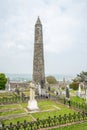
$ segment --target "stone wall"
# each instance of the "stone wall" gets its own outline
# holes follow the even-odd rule
[[[19,89],[28,89],[29,88],[29,84],[25,82],[26,83],[19,83],[15,82],[17,83],[13,82],[10,82],[10,86],[11,90],[18,88]]]

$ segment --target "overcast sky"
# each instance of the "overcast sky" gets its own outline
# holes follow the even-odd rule
[[[80,73],[83,69],[83,71],[87,71],[87,0],[0,0],[0,72],[9,73],[27,73],[32,74],[33,66],[33,62],[34,40],[34,26],[38,16],[40,17],[43,27],[43,33],[44,51],[45,69],[45,73],[50,74],[76,74]]]

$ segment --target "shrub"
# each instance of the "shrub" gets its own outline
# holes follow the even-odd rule
[[[7,79],[4,73],[0,73],[0,91],[1,89],[4,90],[5,89],[5,85],[7,81]]]
[[[74,90],[77,90],[79,86],[79,82],[72,82],[69,87]]]
[[[57,84],[58,83],[55,77],[53,76],[47,76],[46,79],[49,84]]]

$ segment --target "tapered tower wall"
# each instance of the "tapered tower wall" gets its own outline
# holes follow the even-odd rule
[[[34,51],[33,66],[33,81],[36,83],[40,83],[42,88],[45,86],[45,79],[44,64],[44,53],[43,42],[43,38],[42,25],[40,20],[39,17],[38,18],[35,25],[35,30],[34,45]]]

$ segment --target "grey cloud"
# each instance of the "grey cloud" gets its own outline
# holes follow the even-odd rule
[[[43,26],[44,43],[45,57],[47,62],[46,63],[47,66],[50,66],[48,70],[45,70],[50,72],[51,72],[52,68],[53,67],[49,65],[53,63],[53,62],[57,62],[57,65],[60,64],[59,67],[63,64],[64,64],[63,60],[53,61],[55,56],[57,60],[58,55],[59,55],[63,58],[64,54],[66,57],[66,61],[65,66],[71,65],[68,60],[67,55],[71,55],[69,56],[72,57],[72,61],[74,64],[73,52],[78,58],[80,63],[82,64],[79,58],[81,52],[84,55],[81,55],[81,60],[83,57],[83,61],[85,65],[87,62],[85,61],[87,53],[86,51],[87,43],[86,44],[87,38],[87,7],[87,1],[85,0],[57,0],[37,0],[39,1],[31,0],[2,0],[0,6],[0,49],[1,47],[0,56],[0,71],[9,72],[15,72],[13,71],[22,72],[28,72],[28,71],[32,73],[32,61],[33,57],[34,35],[34,25],[38,15],[40,16]],[[78,65],[78,71],[85,69],[81,67],[83,66],[78,64],[75,59],[76,68],[74,69],[75,71]],[[56,72],[57,66],[55,67],[54,65],[54,72]],[[63,72],[62,67],[60,70],[62,74]],[[70,69],[66,71],[69,73]],[[48,60],[46,56],[46,55],[48,55]],[[19,65],[21,61],[21,66],[19,66]],[[9,64],[9,62],[11,64],[11,68]],[[50,56],[52,57],[50,61]],[[6,64],[7,66],[3,65]]]

